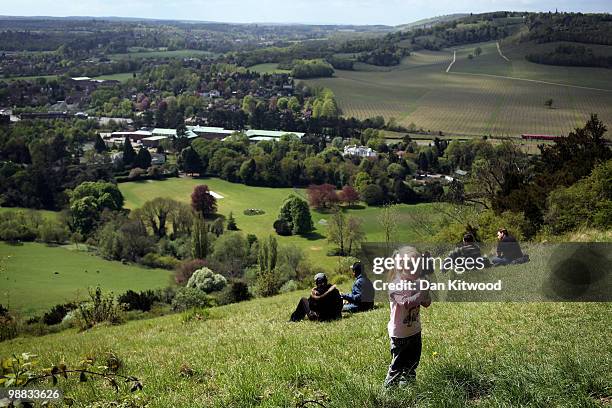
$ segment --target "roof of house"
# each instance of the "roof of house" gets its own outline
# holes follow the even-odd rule
[[[279,138],[286,134],[294,134],[299,138],[304,137],[305,133],[298,132],[284,131],[280,131],[262,130],[252,129],[246,131],[246,135],[250,138],[263,136],[271,138]]]
[[[195,126],[188,126],[187,128],[191,131],[197,133],[208,133],[223,134],[227,134],[229,135],[237,131],[233,130],[225,129],[221,127],[217,127]]]
[[[138,130],[134,131],[122,131],[114,132],[110,135],[115,136],[122,136],[137,135],[146,136],[150,136],[153,134],[149,131],[143,130]]]
[[[151,133],[156,136],[176,137],[177,135],[177,130],[175,129],[163,128],[154,128]],[[198,137],[198,135],[193,132],[194,131],[188,129],[185,134],[185,137],[189,138],[189,139]]]
[[[156,135],[158,136],[152,136],[141,139],[144,141],[154,141],[163,140],[168,138],[168,136]]]
[[[176,136],[176,129],[162,128],[154,128],[152,132],[152,134],[157,135],[163,135],[172,136]]]

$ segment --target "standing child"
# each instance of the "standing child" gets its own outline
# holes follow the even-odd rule
[[[422,266],[412,270],[407,269],[397,270],[389,280],[395,283],[403,281],[410,281],[415,283],[415,290],[398,290],[389,292],[390,304],[390,319],[388,323],[392,360],[384,384],[387,387],[398,385],[403,386],[416,379],[416,370],[420,360],[422,346],[420,316],[420,306],[428,307],[431,303],[429,292],[419,290],[419,281],[421,277]],[[402,257],[407,254],[408,259],[415,260],[421,256],[414,247],[401,247],[397,252]]]

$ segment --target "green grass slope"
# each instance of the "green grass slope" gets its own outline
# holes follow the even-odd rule
[[[288,317],[298,298],[307,293],[292,293],[212,309],[207,319],[184,322],[179,314],[130,323],[115,327],[100,327],[83,333],[65,332],[38,338],[20,338],[0,343],[0,356],[29,351],[40,356],[42,367],[61,361],[74,366],[84,356],[94,357],[102,365],[108,352],[113,351],[123,362],[122,373],[139,377],[144,383],[143,397],[154,407],[290,407],[306,399],[318,399],[327,407],[487,407],[534,406],[598,407],[610,400],[612,379],[612,339],[609,335],[611,304],[579,303],[436,303],[422,312],[423,351],[416,384],[405,390],[386,392],[381,387],[390,359],[387,332],[388,306],[330,323],[287,323]],[[113,390],[101,381],[79,384],[76,379],[66,382],[59,380],[66,394],[81,401],[98,401],[116,398]],[[191,374],[181,376],[181,367],[191,368]]]
[[[88,298],[88,287],[99,285],[104,289],[119,294],[129,289],[138,291],[147,289],[162,288],[170,284],[171,272],[158,269],[149,269],[105,260],[95,255],[59,247],[52,247],[36,243],[27,243],[17,246],[0,243],[0,257],[3,261],[4,270],[0,273],[0,303],[27,316],[43,312],[57,304]]]

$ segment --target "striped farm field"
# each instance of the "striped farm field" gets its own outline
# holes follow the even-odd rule
[[[387,119],[394,118],[405,127],[412,123],[420,128],[449,135],[468,136],[517,136],[523,133],[566,134],[586,121],[591,113],[596,113],[608,126],[612,125],[612,71],[604,68],[560,67],[529,63],[523,56],[537,45],[500,45],[499,51],[496,42],[487,42],[438,51],[418,51],[405,58],[399,66],[376,71],[369,67],[362,71],[362,65],[356,65],[356,71],[336,71],[335,77],[305,81],[308,83],[325,86],[333,89],[343,116],[363,119],[380,115]],[[612,53],[612,46],[597,46],[597,52],[603,54]],[[481,47],[482,54],[471,59],[467,56],[474,53],[475,47]],[[453,57],[456,51],[456,60],[447,74],[446,70]],[[544,104],[549,99],[554,100],[551,109]]]

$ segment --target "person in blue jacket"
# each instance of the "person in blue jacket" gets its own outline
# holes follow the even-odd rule
[[[342,294],[342,298],[347,302],[343,307],[343,311],[352,313],[370,310],[374,307],[374,288],[372,283],[363,271],[363,266],[359,261],[353,264],[351,268],[355,278],[356,279],[352,287],[351,293]]]

